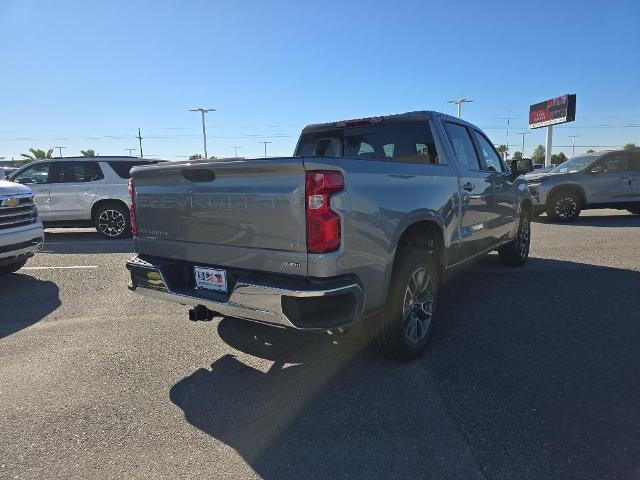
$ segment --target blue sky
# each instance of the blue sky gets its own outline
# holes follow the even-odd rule
[[[239,146],[239,155],[258,156],[264,151],[260,141],[271,141],[269,155],[291,155],[300,129],[308,123],[425,109],[455,113],[446,100],[463,96],[476,100],[464,107],[463,117],[485,129],[495,143],[507,142],[505,117],[510,110],[514,132],[526,129],[529,104],[566,93],[577,93],[577,122],[555,128],[553,152],[571,152],[569,135],[579,135],[576,145],[613,146],[640,141],[640,65],[638,61],[640,1],[464,1],[292,1],[57,1],[1,0],[0,9],[0,157],[17,157],[31,147],[66,146],[65,155],[78,154],[80,149],[93,148],[103,155],[124,155],[127,147],[137,147],[137,127],[142,127],[144,154],[173,160],[202,150],[199,115],[187,109],[202,106],[219,110],[208,115],[209,155],[232,156],[232,146]],[[526,135],[526,154],[544,140],[544,128]],[[510,135],[509,142],[520,146],[520,136]]]

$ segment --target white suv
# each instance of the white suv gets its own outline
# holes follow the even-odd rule
[[[65,157],[67,158],[35,161],[21,168],[10,175],[9,180],[29,186],[34,193],[39,215],[45,227],[73,227],[94,225],[98,232],[111,239],[130,237],[131,233],[128,188],[129,171],[134,166],[158,162],[132,157]]]

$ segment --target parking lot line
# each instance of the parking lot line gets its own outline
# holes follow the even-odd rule
[[[28,267],[24,267],[20,270],[39,270],[60,269],[87,269],[98,268],[98,266],[96,265],[78,265],[76,266],[48,266]]]

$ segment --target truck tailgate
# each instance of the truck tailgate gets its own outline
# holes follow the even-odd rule
[[[135,204],[138,229],[138,250],[139,254],[182,260],[200,264],[303,275],[307,273],[305,206],[305,173],[302,158],[276,158],[217,162],[171,163],[135,168],[132,172],[135,189]]]

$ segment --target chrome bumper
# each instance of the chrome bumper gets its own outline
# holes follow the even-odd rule
[[[288,327],[301,330],[322,330],[347,326],[361,317],[364,305],[364,294],[359,284],[350,279],[340,278],[320,281],[313,283],[259,274],[251,275],[237,281],[228,295],[220,295],[227,298],[219,300],[200,296],[201,292],[192,288],[188,291],[172,289],[163,272],[161,267],[136,257],[128,261],[126,265],[131,272],[132,281],[128,288],[141,295],[190,306],[204,305],[207,309],[223,315],[283,327]],[[341,307],[337,313],[327,320],[326,324],[311,325],[294,317],[293,311],[306,311],[299,308],[286,308],[293,302],[303,302],[307,299],[324,299],[330,302],[334,301]]]

